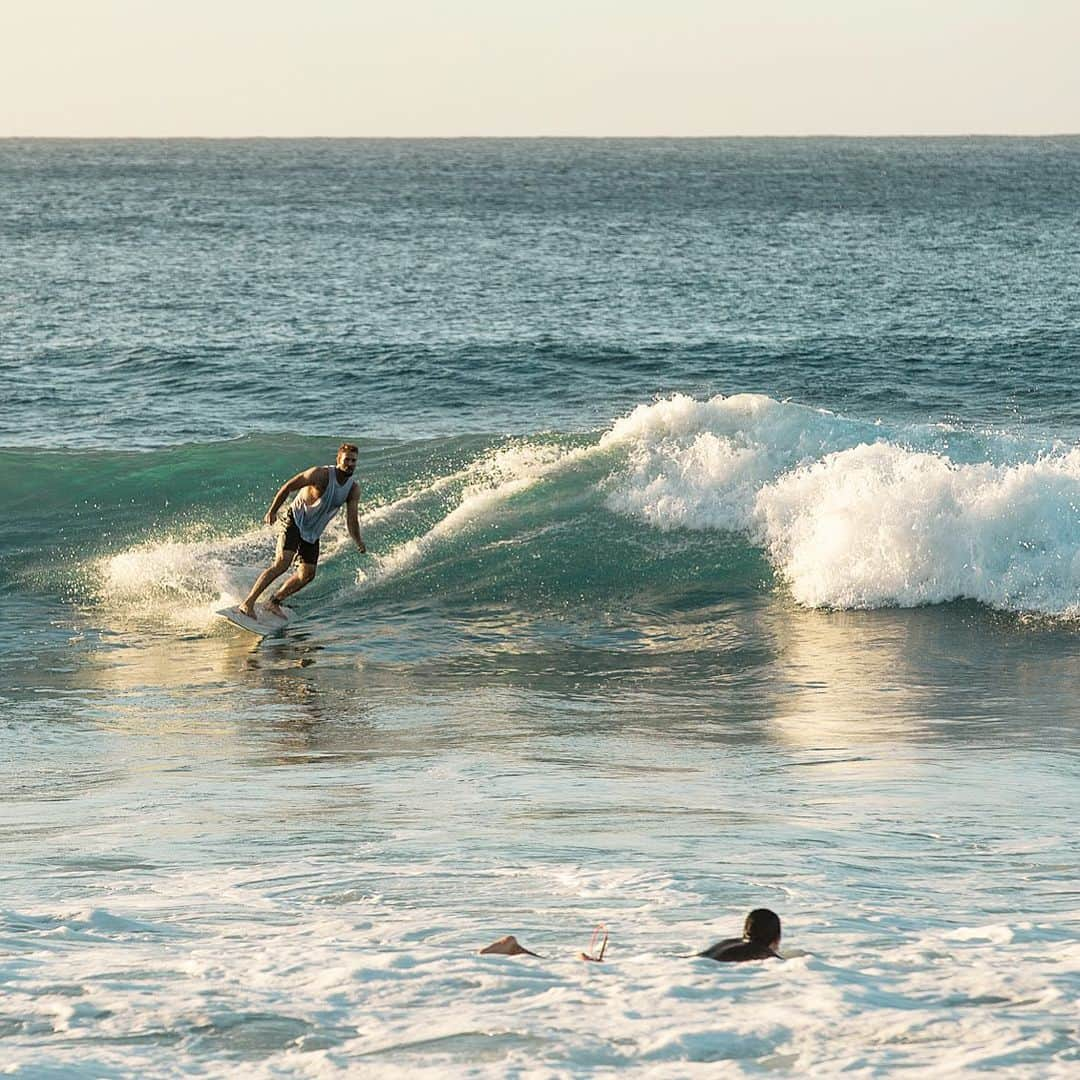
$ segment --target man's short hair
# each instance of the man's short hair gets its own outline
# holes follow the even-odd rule
[[[338,454],[347,453],[354,453],[358,454],[358,446],[348,442],[343,442],[338,449]]]
[[[750,941],[767,946],[781,937],[781,926],[779,917],[769,909],[755,909],[747,915],[744,926],[744,937]]]

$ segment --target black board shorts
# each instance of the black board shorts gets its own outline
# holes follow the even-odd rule
[[[318,563],[320,545],[319,541],[311,542],[302,538],[291,511],[283,519],[284,526],[279,537],[279,553],[291,552],[299,555],[301,562],[314,566]]]

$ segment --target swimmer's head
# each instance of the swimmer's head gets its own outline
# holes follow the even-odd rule
[[[781,936],[781,925],[779,917],[772,911],[768,909],[754,909],[747,915],[744,925],[743,937],[753,943],[768,947],[779,943]]]

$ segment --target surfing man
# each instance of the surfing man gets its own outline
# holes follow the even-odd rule
[[[267,524],[273,524],[280,509],[291,494],[298,493],[289,510],[282,520],[275,561],[257,579],[247,597],[236,608],[245,616],[254,617],[254,606],[257,599],[268,586],[288,570],[298,557],[299,567],[280,588],[271,595],[265,607],[275,616],[285,616],[280,603],[311,582],[315,577],[322,533],[341,508],[345,505],[348,530],[361,554],[367,550],[359,529],[358,516],[359,485],[353,475],[358,461],[358,447],[350,443],[342,443],[338,450],[335,464],[310,468],[287,481],[277,492],[264,519]]]

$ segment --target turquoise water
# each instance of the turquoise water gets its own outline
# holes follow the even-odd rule
[[[734,1075],[1005,1071],[1039,1078],[1075,1070],[1080,944],[1076,854],[1080,586],[1079,225],[1080,138],[1069,139],[520,141],[0,141],[0,473],[6,524],[0,531],[0,851],[0,1061],[17,1075],[340,1075],[351,1071],[569,1075],[628,1070],[676,1076],[721,1060]],[[342,437],[360,444],[362,557],[337,522],[287,635],[258,642],[212,617],[244,592],[274,548],[261,514],[284,478],[330,458]],[[726,969],[690,954],[734,932],[750,906],[772,906],[784,919],[783,962]],[[476,949],[511,931],[546,959],[477,957]],[[612,934],[604,966],[574,960],[599,920]]]

